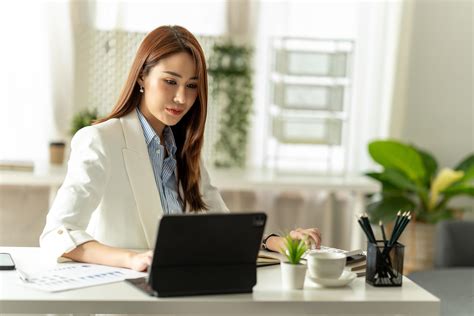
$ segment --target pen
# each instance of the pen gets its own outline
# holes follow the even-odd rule
[[[25,282],[30,282],[30,278],[29,278],[28,274],[27,274],[23,271],[17,268],[16,269],[20,279],[24,281]]]

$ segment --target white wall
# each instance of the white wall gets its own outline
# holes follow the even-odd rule
[[[392,132],[393,136],[418,145],[432,152],[438,160],[440,167],[445,166],[452,167],[469,153],[474,151],[473,58],[473,15],[474,1],[470,0],[458,1],[436,1],[417,0],[412,7],[411,26],[411,33],[407,47],[406,77],[399,80],[405,80],[405,92],[403,105],[394,109],[399,118],[393,121]]]
[[[437,159],[440,167],[453,167],[470,153],[474,152],[474,109],[473,96],[474,84],[473,51],[474,37],[473,30],[474,0],[416,0],[407,4],[403,22],[397,85],[394,97],[394,104],[392,116],[391,136],[417,145],[431,152]],[[453,202],[460,206],[468,206],[474,211],[474,200],[462,197]],[[466,213],[466,218],[474,218],[474,212]]]

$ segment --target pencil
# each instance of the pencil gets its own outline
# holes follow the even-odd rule
[[[392,232],[390,239],[388,243],[390,245],[392,245],[394,240],[398,233],[406,217],[409,212],[403,212],[403,213],[396,223]]]
[[[399,238],[410,221],[411,219],[411,215],[408,215],[405,220],[402,224],[401,227],[398,232],[395,239],[392,244],[391,246],[392,246],[397,243],[397,242]]]
[[[383,254],[383,255],[387,256],[390,251],[396,243],[411,219],[411,215],[406,215],[411,213],[410,212],[406,212],[403,217],[404,217],[400,222],[399,227],[396,232],[392,233],[392,237],[387,246],[388,247],[384,247]]]
[[[358,220],[358,222],[360,226],[364,232],[369,242],[373,243],[377,243],[376,242],[372,237],[368,231],[363,220],[361,215]]]
[[[400,209],[397,213],[395,221],[393,230],[396,230],[394,229],[398,226],[400,219],[401,215],[401,211]]]
[[[366,227],[369,233],[372,238],[372,240],[376,241],[375,235],[374,234],[369,220],[368,217],[367,213],[364,213],[364,215],[362,217]]]
[[[387,245],[387,241],[385,232],[383,224],[383,223],[380,219],[379,224],[382,234],[383,241],[385,246]]]

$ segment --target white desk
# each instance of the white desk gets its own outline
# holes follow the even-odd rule
[[[367,315],[372,314],[439,315],[440,300],[405,277],[401,288],[375,288],[365,283],[365,278],[358,278],[347,287],[330,289],[320,288],[307,278],[304,290],[281,290],[279,266],[258,268],[258,282],[252,294],[235,294],[169,298],[158,298],[148,296],[127,283],[123,282],[57,293],[49,293],[41,292],[24,287],[14,271],[0,271],[0,313],[79,313],[156,314],[232,314],[236,315],[259,314],[299,315],[318,314],[352,314]],[[18,266],[29,273],[41,267],[45,267],[38,248],[12,248],[0,247],[0,252],[10,252]]]

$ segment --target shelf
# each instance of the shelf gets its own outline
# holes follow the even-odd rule
[[[314,144],[337,145],[341,145],[341,136],[342,124],[341,120],[319,118],[298,117],[277,116],[273,118],[273,135],[280,143],[303,144]]]
[[[274,49],[283,49],[289,51],[294,51],[299,52],[304,51],[313,52],[315,51],[329,53],[352,52],[354,48],[354,40],[336,39],[308,38],[302,37],[282,37],[280,38],[275,38],[273,41],[273,45]]]
[[[345,121],[348,119],[348,114],[342,111],[328,111],[324,110],[304,109],[290,109],[281,107],[278,105],[272,104],[270,110],[270,114],[275,117],[275,116],[279,116],[293,118],[297,119],[301,118],[310,119],[331,119]]]
[[[349,58],[348,52],[330,52],[295,50],[291,51],[282,49],[276,51],[276,61],[275,68],[278,73],[291,75],[310,76],[339,77],[348,77],[348,68],[347,66]]]
[[[274,103],[283,108],[292,109],[324,110],[329,111],[342,111],[344,107],[344,88],[340,86],[332,86],[310,85],[307,84],[303,85],[275,83],[274,88]]]
[[[271,81],[278,83],[290,84],[299,85],[307,85],[330,86],[340,86],[342,87],[349,86],[351,82],[347,77],[336,77],[314,76],[304,76],[283,74],[275,72],[273,72],[271,76]]]
[[[272,69],[269,74],[271,85],[268,113],[270,118],[270,139],[267,146],[268,150],[269,166],[276,169],[289,168],[308,170],[312,167],[305,163],[297,162],[299,158],[308,158],[313,162],[321,156],[313,149],[327,150],[322,162],[323,166],[317,166],[329,172],[345,172],[347,163],[346,147],[349,118],[350,93],[352,85],[352,62],[354,46],[354,42],[350,40],[296,38],[283,37],[274,39],[272,45],[274,55]]]

